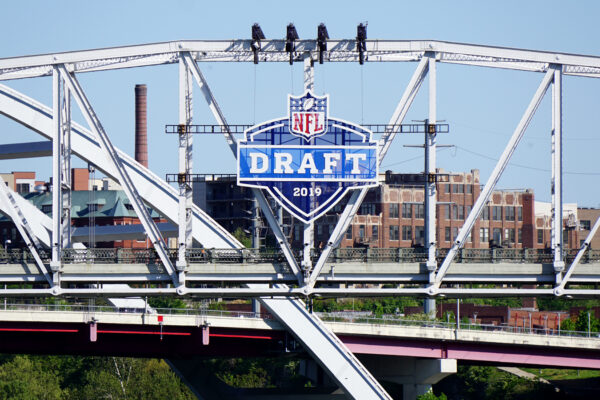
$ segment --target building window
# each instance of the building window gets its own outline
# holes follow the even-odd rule
[[[451,240],[451,232],[450,227],[445,227],[445,233],[444,237],[445,241],[450,242]]]
[[[580,220],[580,228],[581,230],[585,230],[589,231],[591,228],[591,221],[589,220]]]
[[[453,227],[452,230],[452,239],[453,241],[456,240],[456,239],[458,235],[458,227]]]
[[[500,206],[492,206],[492,219],[495,221],[501,221],[502,219],[502,207]]]
[[[399,238],[399,227],[397,226],[390,226],[389,229],[389,234],[390,240],[397,241]]]
[[[464,219],[464,207],[461,205],[459,205],[458,208],[458,219]]]
[[[492,235],[493,235],[492,237],[493,239],[498,245],[502,243],[502,229],[500,228],[493,228]]]
[[[467,216],[471,213],[472,209],[472,206],[470,205],[466,205],[465,208],[465,217],[469,217]]]
[[[300,239],[300,225],[294,225],[294,239],[295,241],[299,241]]]
[[[515,243],[515,229],[513,228],[508,228],[506,229],[505,230],[505,240],[510,243]]]
[[[458,207],[457,205],[453,205],[452,208],[452,219],[454,220],[458,219]]]
[[[374,239],[378,239],[378,227],[377,225],[373,225],[372,228],[372,238]]]
[[[445,193],[448,194],[451,192],[451,184],[446,184],[445,187]]]
[[[364,238],[365,236],[365,227],[364,225],[360,225],[359,228],[359,236],[360,238]]]
[[[415,229],[415,241],[419,244],[424,245],[425,235],[424,227],[422,226],[416,226]]]
[[[444,205],[443,204],[444,215],[445,219],[449,220],[450,218],[450,205],[448,204]]]
[[[16,191],[20,194],[26,194],[30,192],[30,184],[28,183],[20,183],[16,184]]]
[[[466,193],[468,194],[472,194],[473,192],[473,186],[471,185],[465,185]]]
[[[568,242],[568,230],[563,230],[562,234],[563,238],[563,243],[565,247],[569,247],[567,246]]]
[[[464,185],[462,184],[456,184],[452,185],[452,192],[456,194],[460,194],[464,193]]]
[[[489,221],[490,217],[489,212],[489,206],[485,206],[483,207],[482,216],[482,220]]]
[[[399,208],[398,204],[392,203],[393,204],[389,204],[389,218],[398,218],[399,214]]]
[[[362,215],[375,215],[376,213],[376,205],[373,203],[363,203],[360,208],[359,214]]]
[[[511,206],[507,207],[505,207],[505,219],[508,221],[514,221],[515,219],[515,208]]]
[[[523,208],[521,207],[517,207],[517,217],[518,221],[523,221]]]
[[[415,206],[415,218],[418,219],[424,219],[424,205],[422,204],[418,204],[416,205]]]
[[[480,243],[490,242],[489,241],[489,228],[480,228]]]
[[[412,227],[410,226],[402,226],[402,240],[412,240]]]
[[[406,218],[408,219],[412,218],[412,204],[402,204],[402,218]]]
[[[350,225],[347,230],[345,235],[346,239],[352,239],[352,225]]]
[[[537,232],[537,243],[539,244],[543,244],[544,242],[544,233],[542,229],[538,229]]]
[[[518,239],[518,243],[522,243],[522,230],[520,227],[518,230],[518,234],[517,239]]]

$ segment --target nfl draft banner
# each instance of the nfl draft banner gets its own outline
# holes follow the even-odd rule
[[[238,185],[265,189],[289,212],[297,218],[307,223],[319,217],[332,207],[350,190],[377,185],[378,171],[377,142],[372,140],[372,132],[358,125],[328,116],[329,96],[316,96],[307,90],[301,97],[288,96],[288,116],[258,124],[245,131],[244,139],[238,143]]]

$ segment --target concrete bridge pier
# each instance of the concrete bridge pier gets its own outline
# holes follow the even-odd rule
[[[414,400],[418,396],[426,393],[431,390],[431,386],[447,376],[457,372],[457,363],[456,359],[423,359],[411,357],[381,356],[377,355],[360,355],[359,359],[371,372],[379,381],[386,381],[402,385],[403,395],[403,400]]]

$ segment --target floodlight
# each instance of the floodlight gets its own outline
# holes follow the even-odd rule
[[[293,63],[293,53],[295,50],[295,40],[299,39],[296,29],[293,23],[289,23],[287,27],[286,36],[286,43],[285,50],[290,53],[289,54],[290,57],[289,62],[291,66]]]
[[[329,35],[326,27],[324,23],[321,23],[318,27],[317,44],[319,52],[319,63],[323,65],[323,55],[326,50],[327,52],[327,40],[329,39]]]
[[[265,38],[264,34],[258,23],[254,23],[256,24],[253,24],[251,32],[252,32],[252,42],[251,44],[252,50],[254,54],[254,64],[258,64],[258,53],[261,49],[261,45],[260,41],[265,39]]]

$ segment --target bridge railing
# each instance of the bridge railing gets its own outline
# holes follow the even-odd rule
[[[549,329],[535,325],[529,326],[512,326],[505,324],[500,325],[465,322],[460,322],[459,326],[454,322],[434,320],[418,320],[390,315],[385,315],[381,317],[375,317],[368,312],[348,312],[329,313],[319,312],[315,313],[322,321],[327,322],[353,324],[364,324],[388,326],[400,326],[433,329],[480,331],[496,333],[527,334],[572,337],[585,337],[600,340],[599,332],[575,331],[568,331],[557,329]],[[234,318],[248,318],[268,320],[273,320],[273,315],[266,313],[259,313],[243,311],[213,310],[185,308],[150,308],[144,309],[118,308],[111,306],[103,306],[80,304],[25,304],[5,303],[0,305],[0,311],[43,312],[75,312],[88,314],[113,313],[128,315],[134,314],[175,315],[194,316],[198,318],[207,317]]]
[[[119,308],[112,306],[104,306],[80,304],[42,304],[0,303],[0,311],[46,312],[74,312],[90,314],[97,313],[114,313],[127,315],[136,314],[169,315],[180,315],[204,317],[202,316],[229,318],[250,318],[268,320],[273,319],[273,315],[266,313],[259,313],[248,311],[213,310],[185,308]]]
[[[154,249],[106,248],[91,248],[87,249],[62,249],[62,259],[64,263],[110,264],[125,263],[161,264],[160,259]],[[279,263],[286,266],[285,257],[281,251],[273,249],[268,250],[258,249],[215,249],[191,248],[186,251],[186,258],[191,263],[247,264],[268,263]],[[550,249],[523,249],[505,248],[477,249],[465,248],[458,252],[454,262],[463,263],[553,263],[554,255]],[[367,262],[372,263],[399,262],[412,263],[427,261],[427,251],[423,248],[340,248],[333,251],[327,261],[331,263],[350,262]],[[28,249],[0,249],[0,263],[33,263],[34,259]],[[600,250],[593,249],[585,252],[580,263],[600,262]],[[577,254],[577,249],[565,250],[565,261],[570,264]],[[39,253],[45,263],[50,263],[51,251],[42,249]],[[436,256],[438,262],[442,262],[449,249],[437,249]],[[177,249],[169,249],[170,256],[174,263],[177,258]],[[313,262],[317,260],[321,249],[312,249]],[[299,262],[303,256],[299,251],[293,254]]]
[[[503,333],[526,334],[559,336],[576,337],[585,337],[596,338],[600,340],[600,336],[598,332],[577,331],[569,331],[565,330],[544,328],[536,325],[530,326],[511,326],[507,324],[496,325],[492,324],[488,324],[460,322],[458,328],[456,322],[452,322],[433,320],[417,320],[393,316],[384,316],[380,318],[365,314],[364,312],[343,312],[339,313],[316,313],[324,322],[380,325],[386,325],[440,329],[476,331],[481,331]]]

